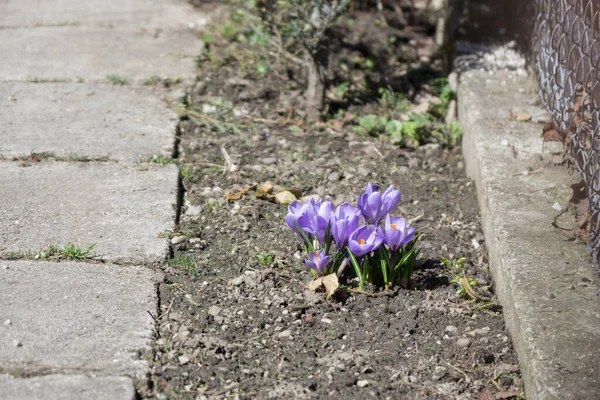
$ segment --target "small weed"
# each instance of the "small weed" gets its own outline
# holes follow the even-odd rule
[[[181,165],[179,169],[181,177],[181,178],[185,180],[191,180],[192,176],[192,173],[190,169],[186,167],[182,166]]]
[[[294,161],[303,161],[305,160],[305,156],[304,153],[293,152],[289,154],[288,153],[287,157],[289,160]]]
[[[348,82],[344,82],[339,85],[335,87],[333,89],[336,96],[339,100],[344,100],[346,97],[349,91],[350,83]]]
[[[151,158],[150,162],[164,166],[164,165],[173,164],[175,163],[175,160],[171,158],[168,158],[161,154],[157,155],[155,155]]]
[[[92,251],[97,243],[95,243],[86,248],[80,248],[78,244],[74,243],[68,243],[62,248],[58,249],[59,254],[68,259],[81,259],[92,258],[96,256]]]
[[[197,263],[195,259],[192,255],[188,254],[178,254],[173,258],[168,261],[169,266],[178,267],[182,269],[193,276],[194,278],[198,278],[199,274],[197,267]]]
[[[387,109],[395,112],[404,113],[410,109],[411,104],[404,94],[399,93],[395,93],[388,89],[384,88],[380,88],[379,91],[380,98],[379,99],[379,104],[383,107]]]
[[[448,111],[448,108],[451,101],[456,99],[456,95],[448,82],[447,78],[440,78],[435,80],[431,83],[431,87],[435,95],[441,99],[441,102],[437,104],[433,104],[433,109],[436,115],[440,117],[445,117]]]
[[[384,130],[388,122],[387,118],[371,114],[363,116],[358,119],[358,125],[353,128],[354,131],[359,134],[364,136],[369,135],[375,135],[380,132]]]
[[[50,244],[44,249],[37,252],[32,252],[30,251],[19,253],[20,258],[40,260],[45,260],[58,258],[59,259],[79,260],[86,259],[91,259],[98,256],[92,252],[97,243],[95,243],[86,248],[79,247],[78,243],[67,243],[63,248],[54,244]]]
[[[449,282],[457,285],[457,294],[462,297],[474,300],[482,300],[472,289],[479,283],[475,279],[471,278],[466,275],[466,258],[462,257],[463,258],[454,259],[450,260],[446,258],[440,259],[441,263],[450,269],[450,271],[456,276]]]
[[[119,85],[125,85],[129,83],[129,82],[127,79],[115,74],[111,74],[107,76],[108,81],[114,84]]]
[[[143,84],[143,85],[148,86],[156,86],[162,82],[162,80],[159,76],[155,75],[152,76],[144,81]]]
[[[71,79],[57,78],[41,78],[35,77],[29,82],[36,83],[66,83],[71,82]]]
[[[221,206],[221,203],[217,200],[211,199],[207,199],[206,202],[207,207],[211,210],[214,211],[218,210]]]
[[[258,248],[254,249],[256,250],[252,255],[255,260],[260,264],[266,265],[270,265],[275,259],[275,255],[269,252],[265,252],[260,250]]]

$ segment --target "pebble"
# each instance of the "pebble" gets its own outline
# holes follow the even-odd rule
[[[24,345],[18,340],[13,340],[13,346],[16,347],[21,347]]]
[[[447,371],[445,367],[441,366],[436,366],[435,369],[434,373],[432,375],[432,380],[433,380],[437,381],[441,379],[446,375]]]
[[[263,159],[262,158],[262,163],[266,165],[270,165],[275,164],[277,163],[277,159],[273,157],[268,157]]]
[[[332,182],[339,181],[341,178],[341,176],[339,172],[333,172],[329,174],[327,178],[329,182],[330,181]]]
[[[189,206],[185,213],[185,215],[190,216],[195,216],[200,215],[202,211],[202,207],[200,206]]]
[[[326,318],[322,318],[321,321],[322,322],[327,324],[331,324],[332,322],[331,320]]]
[[[214,317],[218,315],[221,311],[222,310],[220,307],[216,306],[211,306],[208,311],[209,315],[213,316]]]
[[[563,211],[563,207],[559,204],[561,203],[556,202],[552,205],[552,209],[553,209],[558,212]]]
[[[238,277],[231,279],[230,282],[233,286],[240,286],[244,281],[244,277],[242,276],[238,276]]]
[[[280,332],[279,331],[278,336],[280,338],[287,338],[291,337],[291,331],[289,330],[284,330]]]
[[[458,330],[457,326],[449,325],[447,327],[446,325],[445,331],[453,334],[457,332]]]
[[[8,265],[3,265],[2,268],[6,270],[9,269]]]
[[[185,364],[189,363],[190,360],[189,359],[187,356],[182,356],[178,357],[179,362],[181,365],[185,365]]]
[[[484,328],[476,329],[472,332],[477,335],[485,335],[489,333],[490,332],[490,328],[488,327],[482,327]]]
[[[369,381],[367,380],[360,380],[356,383],[356,387],[357,386],[361,388],[365,387],[369,385]]]
[[[182,235],[180,236],[173,237],[171,240],[171,243],[172,245],[176,245],[184,242],[187,240],[186,236]]]
[[[8,319],[4,321],[3,324],[6,325],[11,325],[11,323],[12,323],[10,319]]]
[[[400,166],[399,169],[399,173],[402,175],[408,175],[410,173],[410,169],[406,166]]]
[[[456,344],[457,344],[458,347],[467,347],[470,345],[471,341],[470,339],[466,338],[462,338],[458,339]]]

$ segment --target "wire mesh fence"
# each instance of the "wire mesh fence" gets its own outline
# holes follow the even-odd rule
[[[568,145],[570,155],[583,176],[590,205],[590,236],[589,245],[595,264],[600,266],[600,61],[600,0],[537,0],[536,17],[533,38],[533,53],[536,71],[540,85],[540,95],[551,116],[556,129],[560,132]]]

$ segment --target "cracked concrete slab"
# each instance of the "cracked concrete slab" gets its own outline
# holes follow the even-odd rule
[[[520,360],[527,399],[596,399],[600,390],[600,375],[597,368],[600,355],[600,309],[594,265],[584,245],[573,241],[575,231],[563,231],[552,227],[555,218],[560,226],[575,227],[576,223],[569,212],[559,215],[555,203],[566,209],[572,194],[571,185],[580,181],[578,176],[568,174],[567,168],[552,165],[552,155],[561,156],[562,145],[555,146],[555,154],[549,153],[553,143],[542,143],[541,133],[543,125],[535,122],[519,122],[511,118],[511,111],[521,111],[535,117],[547,115],[541,108],[532,105],[538,93],[532,78],[519,77],[513,72],[470,71],[462,74],[458,92],[459,114],[464,133],[463,149],[468,173],[476,183],[492,273],[498,298],[503,307],[505,320]]]
[[[196,69],[194,58],[202,53],[203,45],[195,33],[188,30],[142,30],[68,26],[62,27],[43,27],[28,29],[0,29],[0,41],[3,45],[0,60],[0,81],[35,81],[39,82],[56,81],[97,81],[108,82],[107,77],[113,75],[133,83],[142,83],[154,76],[162,78],[185,78],[194,76]]]
[[[154,328],[154,321],[148,312],[155,313],[157,304],[156,277],[152,271],[144,267],[122,266],[89,263],[29,261],[0,261],[0,365],[3,372],[13,374],[46,374],[59,372],[77,374],[124,375],[143,377],[147,370],[147,361],[141,359],[139,354],[149,350]]]
[[[159,233],[173,228],[175,220],[178,183],[178,168],[172,165],[105,163],[71,163],[43,161],[38,163],[0,162],[0,255],[5,257],[19,253],[39,250],[53,244],[63,246],[68,243],[78,243],[81,248],[97,243],[94,251],[102,258],[111,262],[135,264],[150,264],[164,261],[168,254],[168,239],[156,237]]]
[[[10,158],[28,156],[32,152],[50,152],[63,157],[74,155],[94,158],[107,157],[114,160],[139,161],[148,160],[154,155],[161,154],[168,157],[172,156],[179,117],[160,98],[162,92],[145,88],[138,88],[108,84],[51,83],[46,84],[0,83],[0,109],[3,116],[0,122],[0,157]]]
[[[149,29],[164,28],[198,28],[203,26],[208,22],[205,15],[199,12],[192,6],[183,0],[163,0],[159,1],[137,0],[121,0],[117,2],[102,0],[2,0],[0,4],[0,27],[5,28],[74,25],[93,25],[121,27],[125,26]]]
[[[132,380],[127,377],[89,377],[81,375],[51,375],[29,378],[15,378],[9,375],[0,375],[0,400],[107,400],[135,400],[135,392]]]

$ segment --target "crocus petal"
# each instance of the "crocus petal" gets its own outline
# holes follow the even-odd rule
[[[366,186],[365,193],[366,193],[370,194],[374,192],[379,191],[379,185],[368,182]]]
[[[376,224],[378,223],[380,218],[379,216],[382,204],[382,198],[380,192],[375,192],[370,195],[366,198],[366,203],[363,210],[361,210],[366,219],[370,220],[371,223]]]
[[[304,261],[306,265],[312,269],[317,270],[317,265],[312,261],[308,259],[305,259]]]
[[[403,240],[402,241],[402,245],[405,245],[412,241],[415,235],[416,230],[415,229],[414,227],[410,227],[406,233]]]
[[[393,190],[393,186],[389,186],[384,193],[382,197],[382,211],[384,215],[392,211],[398,204],[401,198],[401,194],[399,190]]]
[[[383,238],[379,235],[378,228],[372,225],[360,227],[351,234],[348,242],[348,246],[353,254],[356,256],[361,256],[377,249],[383,243]]]

